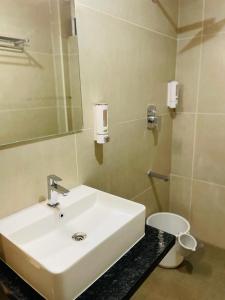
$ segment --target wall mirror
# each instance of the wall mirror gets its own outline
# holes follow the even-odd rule
[[[74,0],[1,0],[0,21],[0,147],[8,145],[71,133],[80,130],[82,126],[82,108],[79,63],[79,56],[75,17],[75,5]]]

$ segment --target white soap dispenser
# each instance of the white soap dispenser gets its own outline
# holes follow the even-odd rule
[[[108,104],[106,103],[96,103],[94,106],[94,140],[99,144],[104,144],[108,142],[109,141],[108,122]]]
[[[174,80],[175,81],[169,81],[168,84],[168,91],[167,106],[172,109],[175,109],[178,104],[179,96],[179,82]]]

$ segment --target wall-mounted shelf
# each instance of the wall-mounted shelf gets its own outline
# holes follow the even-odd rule
[[[27,39],[21,39],[15,38],[4,36],[0,36],[0,50],[14,50],[23,52],[26,45],[27,46],[29,42],[29,40]]]

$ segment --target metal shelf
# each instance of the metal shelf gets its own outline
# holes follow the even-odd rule
[[[28,45],[29,44],[29,40],[27,39],[21,39],[15,38],[4,36],[0,36],[0,50],[8,49],[9,50],[15,50],[23,52],[24,51],[24,47]]]

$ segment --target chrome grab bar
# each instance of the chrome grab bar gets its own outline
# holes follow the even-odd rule
[[[152,178],[154,177],[155,178],[163,180],[166,182],[170,181],[169,180],[169,176],[163,175],[155,172],[151,170],[150,169],[147,173],[148,176]]]

